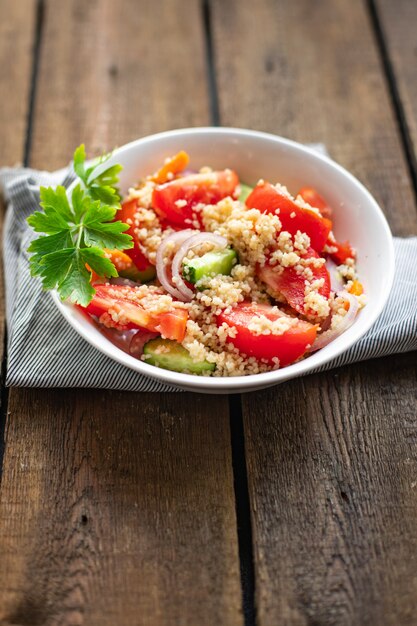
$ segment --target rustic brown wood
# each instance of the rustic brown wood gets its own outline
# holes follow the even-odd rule
[[[224,125],[244,126],[281,134],[301,142],[324,142],[335,159],[353,173],[370,188],[386,213],[396,235],[407,235],[417,231],[417,223],[409,178],[387,87],[366,8],[362,2],[340,0],[315,3],[304,0],[280,3],[273,0],[261,0],[256,3],[256,11],[250,0],[224,2],[214,0],[214,33],[221,120]]]
[[[32,48],[34,40],[36,11],[36,0],[22,0],[18,2],[10,2],[10,0],[0,0],[0,62],[1,66],[0,79],[0,118],[2,125],[0,147],[0,167],[6,165],[11,166],[22,162],[23,156],[28,111],[30,84],[30,78],[32,63]]]
[[[0,500],[0,624],[216,624],[241,624],[240,599],[227,404],[223,398],[174,395],[12,390],[7,428],[7,446]],[[415,477],[415,359],[407,355],[346,368],[245,397],[243,403],[257,575],[256,598],[260,626],[275,624],[414,624],[416,526]],[[398,131],[366,7],[357,1],[276,3],[270,0],[213,2],[213,23],[221,123],[262,128],[303,141],[325,141],[335,158],[359,176],[377,195],[398,235],[416,232],[415,208]],[[209,122],[200,4],[194,1],[94,2],[46,0],[31,163],[41,168],[64,165],[74,146],[84,140],[94,154],[151,131]],[[0,59],[15,59],[0,75],[2,92],[0,154],[3,161],[21,160],[29,89],[30,56],[35,2],[0,0],[0,50]],[[411,62],[401,66],[401,58],[411,59],[411,4],[379,1],[408,124],[415,143],[415,120]]]
[[[274,390],[244,398],[243,404],[255,547],[257,578],[256,600],[260,624],[372,624],[397,626],[415,623],[416,567],[413,555],[417,550],[415,477],[417,433],[415,419],[415,354],[390,358],[390,369],[384,359],[293,382]]]
[[[12,3],[8,0],[0,0],[0,111],[0,119],[2,123],[0,146],[0,167],[7,165],[12,166],[22,161],[29,103],[30,76],[31,70],[31,51],[35,30],[36,4],[35,0],[24,0]],[[0,362],[3,357],[4,331],[4,286],[3,281],[2,258],[0,261]],[[2,201],[0,197],[0,240],[2,236],[3,209]]]
[[[27,391],[12,389],[10,394],[7,438],[0,498],[0,624],[87,624],[91,626],[146,624],[241,624],[241,600],[227,399],[184,394],[136,394],[84,391]],[[36,167],[56,167],[64,164],[81,140],[95,153],[152,131],[208,122],[208,100],[205,85],[205,59],[199,2],[124,2],[72,0],[64,3],[50,0],[45,7],[30,164]]]
[[[416,462],[415,453],[415,355],[405,355],[354,366],[292,382],[272,390],[242,397],[254,544],[257,612],[260,626],[275,624],[365,624],[392,625],[416,623],[416,566],[413,557],[417,541],[415,483]],[[305,1],[279,3],[269,0],[250,1],[228,2],[214,1],[212,19],[221,123],[272,131],[302,141],[324,141],[333,156],[365,182],[380,201],[396,233],[406,235],[417,232],[417,218],[407,167],[369,16],[363,3],[340,0],[316,3]]]
[[[138,4],[128,0],[117,2],[102,0],[94,2],[48,0],[45,7],[45,30],[43,38],[33,143],[32,161],[39,167],[54,167],[67,163],[75,146],[84,141],[92,153],[96,154],[151,133],[176,128],[205,124],[209,122],[204,43],[199,1],[195,0],[185,3],[178,1],[146,0]]]
[[[184,394],[164,395],[76,390],[72,392],[27,390],[13,393],[11,401],[0,514],[3,534],[0,575],[0,624],[7,624],[162,624],[240,624],[234,510],[225,486],[231,484],[229,433],[223,399]]]
[[[410,143],[413,166],[417,177],[417,52],[416,41],[417,3],[412,0],[397,0],[393,2],[389,0],[375,0],[377,18],[381,29],[388,58],[394,72],[396,90],[404,113],[406,130]]]

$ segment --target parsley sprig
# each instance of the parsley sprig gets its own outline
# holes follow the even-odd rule
[[[115,249],[124,250],[133,247],[132,238],[124,232],[130,227],[120,221],[114,221],[120,205],[120,197],[117,187],[119,171],[123,168],[118,164],[103,170],[102,166],[111,155],[105,155],[97,159],[87,169],[85,162],[86,157],[84,145],[80,145],[74,153],[74,169],[81,182],[74,187],[69,200],[65,187],[40,187],[40,204],[43,209],[32,214],[27,220],[34,231],[42,234],[29,245],[31,275],[40,277],[44,289],[57,289],[61,299],[66,299],[86,307],[96,293],[90,281],[91,274],[86,265],[100,277],[116,277],[118,273],[113,263],[106,257],[104,249]]]

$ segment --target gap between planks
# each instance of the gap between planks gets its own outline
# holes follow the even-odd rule
[[[31,142],[33,116],[36,93],[37,76],[38,72],[44,12],[44,0],[37,0],[33,32],[33,38],[31,68],[29,79],[30,84],[27,103],[26,126],[24,136],[23,167],[28,167]],[[6,320],[4,320],[4,328],[3,357],[1,365],[0,418],[0,485],[2,476],[3,462],[6,444],[5,435],[8,411],[9,393],[9,389],[6,385],[7,361],[7,335]],[[2,220],[4,216],[4,208],[2,212]],[[5,294],[2,295],[4,300]]]
[[[245,626],[255,626],[256,622],[254,565],[253,552],[253,541],[251,523],[250,506],[245,447],[245,441],[241,398],[239,394],[229,395],[230,428],[235,500],[240,570],[242,593],[242,604]],[[205,40],[206,56],[207,84],[209,93],[211,122],[213,126],[219,126],[221,122],[220,116],[218,90],[217,86],[211,18],[211,9],[210,0],[201,0],[201,8]]]
[[[395,119],[397,123],[410,178],[417,207],[417,162],[414,154],[412,138],[408,127],[406,115],[401,101],[394,70],[390,57],[387,44],[378,10],[374,0],[367,0],[368,10],[370,17],[372,30],[374,34],[383,72],[387,85],[387,90],[390,96]]]
[[[26,139],[24,153],[25,164],[29,163],[29,158],[32,152],[33,129],[35,114],[37,89],[38,85],[38,74],[39,62],[42,45],[42,30],[43,22],[44,4],[43,0],[39,0],[37,3],[37,16],[35,28],[35,42],[33,47],[32,68],[30,86],[30,91],[28,101],[28,111],[27,120]],[[82,522],[84,525],[84,516],[82,516]],[[5,416],[6,414],[7,408],[5,411]]]

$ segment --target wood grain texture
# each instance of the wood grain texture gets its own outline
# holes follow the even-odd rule
[[[417,177],[417,44],[416,35],[417,13],[417,3],[413,0],[398,0],[394,2],[390,0],[375,0],[374,2],[386,49],[391,66],[394,73],[396,89],[405,119],[405,126],[409,141],[414,171]]]
[[[35,32],[36,4],[35,0],[24,0],[12,3],[8,0],[0,0],[0,119],[1,123],[0,146],[0,166],[12,166],[23,161],[23,157],[29,102],[31,67],[31,52]],[[4,334],[5,328],[4,305],[4,287],[2,258],[0,258],[0,363],[3,358]],[[0,240],[2,240],[4,207],[0,196]]]
[[[58,0],[47,0],[45,7],[44,35],[41,52],[33,143],[33,162],[39,167],[54,167],[67,163],[76,145],[84,141],[90,151],[96,154],[148,134],[175,128],[207,124],[209,120],[205,65],[205,55],[200,3],[196,0],[185,3],[175,0],[143,0],[138,3],[127,0],[116,2],[109,0],[73,0],[63,3]]]
[[[332,156],[367,185],[380,203],[397,235],[407,235],[417,232],[417,218],[409,178],[387,87],[365,3],[355,0],[348,2],[344,0],[281,2],[273,0],[258,0],[255,11],[250,0],[224,2],[214,0],[213,25],[221,120],[222,124],[254,128],[280,134],[301,142],[324,142]]]
[[[136,394],[90,391],[29,391],[11,389],[3,476],[0,495],[0,624],[114,626],[186,624],[242,624],[241,600],[228,409],[227,399],[184,394]],[[59,2],[50,0],[45,3],[30,164],[35,167],[57,167],[68,161],[75,146],[84,140],[91,154],[151,132],[208,121],[203,32],[198,2],[140,2],[100,0]]]
[[[410,625],[417,621],[415,604],[417,568],[414,556],[417,542],[415,390],[415,355],[405,355],[353,366],[282,385],[275,389],[242,397],[254,545],[258,625]],[[365,3],[337,1],[280,3],[269,0],[258,0],[256,7],[248,1],[226,3],[214,0],[212,20],[221,123],[272,131],[303,142],[324,140],[333,156],[362,179],[380,201],[396,233],[406,235],[417,232],[415,204],[399,133]]]
[[[32,61],[32,49],[34,41],[36,12],[36,0],[19,0],[19,2],[10,2],[10,0],[0,0],[0,91],[1,95],[0,102],[1,137],[0,146],[0,166],[12,166],[18,163],[22,163],[24,149],[28,110]]]
[[[382,359],[291,382],[283,387],[243,397],[249,481],[253,507],[253,522],[257,577],[257,604],[260,626],[269,624],[372,625],[410,626],[416,622],[417,567],[416,488],[417,443],[416,400],[416,365],[415,354],[390,357],[391,370]]]
[[[186,624],[240,624],[234,510],[224,488],[232,482],[230,460],[229,433],[222,399],[183,394],[163,395],[92,391],[29,391],[12,392],[0,512],[2,531],[0,582],[0,624],[107,624],[111,625]]]

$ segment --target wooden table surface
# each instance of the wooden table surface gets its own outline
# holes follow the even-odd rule
[[[1,397],[0,586],[0,625],[132,626],[147,625],[238,626],[417,625],[417,572],[416,361],[414,353],[353,365],[240,397],[65,390],[3,389]],[[156,131],[198,125],[229,125],[273,132],[303,142],[325,142],[332,156],[361,179],[380,202],[396,235],[417,234],[417,3],[413,0],[65,0],[0,0],[0,164],[24,163],[34,167],[55,169],[67,163],[75,146],[83,141],[94,154]]]

